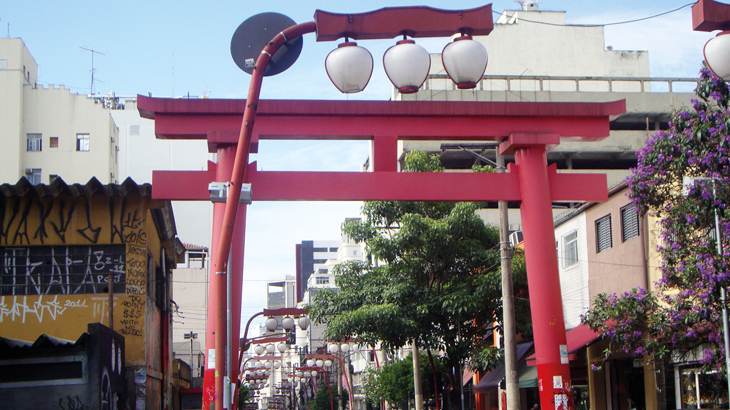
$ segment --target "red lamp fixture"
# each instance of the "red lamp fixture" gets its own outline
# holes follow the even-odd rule
[[[454,39],[454,41],[446,45],[442,52],[442,61],[444,68],[449,76],[456,85],[458,89],[470,89],[475,88],[486,70],[488,59],[487,51],[483,44],[474,40],[469,34],[462,34],[461,36]]]

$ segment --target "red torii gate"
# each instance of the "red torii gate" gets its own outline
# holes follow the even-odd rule
[[[520,201],[540,391],[542,407],[547,409],[570,394],[571,386],[567,354],[560,354],[566,342],[551,205],[556,202],[607,201],[607,176],[598,174],[560,174],[546,162],[546,152],[559,144],[562,138],[587,141],[601,140],[609,135],[609,120],[625,111],[625,100],[603,103],[526,102],[452,102],[350,101],[262,100],[258,105],[256,124],[252,137],[251,152],[255,152],[260,139],[371,140],[373,144],[371,163],[373,172],[313,172],[257,171],[255,162],[248,165],[245,181],[252,184],[253,201],[297,200]],[[208,182],[229,181],[246,101],[214,99],[169,99],[138,96],[138,109],[143,117],[154,119],[158,138],[181,139],[208,139],[209,151],[218,153],[218,164],[210,163],[207,171],[154,171],[152,198],[170,200],[209,200]],[[398,173],[397,145],[399,140],[468,141],[500,141],[500,152],[516,156],[507,173]],[[245,215],[245,206],[241,204],[231,256],[233,329],[228,346],[236,346],[239,333]],[[215,204],[212,252],[216,252],[221,220],[225,204]],[[217,312],[217,288],[226,284],[215,275],[211,278],[209,312]],[[214,346],[211,326],[216,320],[211,318],[205,345]],[[235,360],[237,353],[231,349],[229,360]],[[215,370],[206,366],[206,375]]]

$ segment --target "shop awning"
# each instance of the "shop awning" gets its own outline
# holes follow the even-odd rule
[[[589,326],[582,324],[566,332],[566,341],[569,360],[574,360],[576,357],[575,352],[586,346],[591,344],[601,336],[592,330]],[[536,360],[534,354],[527,358],[527,364],[530,366],[536,366]]]
[[[488,389],[497,387],[502,379],[505,377],[505,368],[504,364],[501,364],[486,374],[475,387],[474,391],[478,393],[485,393]],[[533,344],[533,342],[521,343],[516,346],[518,363],[523,361],[528,351],[532,348]],[[518,376],[522,379],[521,375],[518,371]],[[522,387],[522,381],[520,381],[520,387]],[[528,366],[524,366],[526,370]],[[528,388],[532,386],[524,386]],[[519,372],[519,365],[518,370]],[[536,381],[536,374],[535,379]]]

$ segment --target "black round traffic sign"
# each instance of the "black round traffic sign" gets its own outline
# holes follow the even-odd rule
[[[282,14],[269,12],[252,16],[243,22],[236,30],[231,41],[231,54],[238,67],[249,74],[253,73],[254,63],[265,46],[281,31],[296,24],[293,20]],[[287,42],[272,56],[269,64],[264,72],[264,76],[272,76],[280,73],[292,66],[301,53],[303,41],[301,36]]]

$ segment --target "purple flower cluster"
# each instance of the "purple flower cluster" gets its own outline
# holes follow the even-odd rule
[[[673,351],[684,353],[708,342],[714,349],[706,349],[701,360],[707,368],[721,368],[724,360],[720,327],[720,288],[730,286],[730,213],[725,206],[730,199],[730,93],[726,83],[712,74],[707,68],[702,68],[696,90],[698,98],[692,101],[692,108],[673,113],[668,129],[654,133],[637,154],[638,164],[627,181],[632,201],[641,214],[650,213],[660,218],[661,279],[657,282],[655,293],[639,288],[621,295],[599,295],[582,321],[609,338],[615,349],[639,356],[649,354],[660,357]],[[719,217],[719,230],[723,239],[718,256],[715,217],[716,212]],[[683,187],[683,177],[701,178],[693,186]]]

